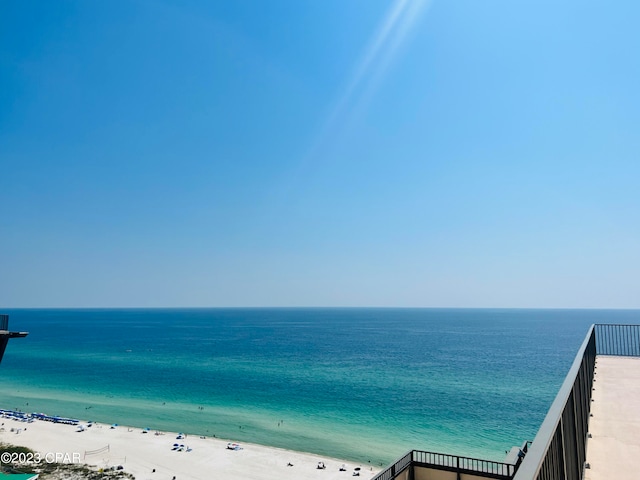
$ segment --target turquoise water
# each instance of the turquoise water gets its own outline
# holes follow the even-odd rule
[[[511,446],[533,438],[591,323],[639,323],[640,311],[544,310],[366,309],[134,309],[128,310],[8,310],[11,328],[30,331],[28,338],[11,340],[0,369],[0,408],[12,408],[97,421],[219,437],[257,443],[375,464],[386,464],[413,448],[500,460]]]

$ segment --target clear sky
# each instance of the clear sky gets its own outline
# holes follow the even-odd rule
[[[235,306],[354,306],[640,308],[640,3],[636,0],[433,0],[208,0],[52,1],[0,0],[0,307]]]

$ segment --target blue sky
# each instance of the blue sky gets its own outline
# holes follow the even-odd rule
[[[229,306],[330,306],[640,308],[640,5],[637,1],[389,0],[240,0],[232,2],[154,0],[41,2],[0,0],[0,307]]]

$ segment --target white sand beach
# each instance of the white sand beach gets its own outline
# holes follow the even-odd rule
[[[202,480],[208,480],[212,478],[232,478],[240,480],[307,479],[335,480],[353,478],[354,468],[361,467],[359,478],[370,479],[380,470],[367,464],[360,464],[304,453],[245,443],[241,443],[236,450],[229,449],[227,440],[189,435],[182,439],[176,439],[177,433],[149,431],[145,433],[139,428],[94,424],[80,433],[77,426],[58,424],[37,420],[30,424],[2,417],[4,431],[0,431],[0,442],[27,447],[43,455],[48,461],[56,456],[70,462],[81,462],[100,468],[122,465],[125,471],[134,475],[137,480]],[[172,449],[175,443],[185,445],[182,451]],[[323,462],[326,469],[317,468],[319,462]],[[346,471],[339,470],[344,463]]]

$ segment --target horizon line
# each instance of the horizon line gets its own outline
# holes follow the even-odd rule
[[[3,309],[10,310],[127,310],[172,310],[187,309],[191,310],[222,309],[395,309],[399,310],[403,309],[408,310],[413,309],[430,310],[617,310],[640,311],[640,307],[533,307],[519,306],[515,307],[499,306],[481,306],[477,307],[461,306],[386,306],[382,305],[340,306],[341,305],[329,306],[297,305],[246,306],[231,305],[227,306],[35,306],[21,307],[15,306],[11,307],[5,306],[0,307],[0,314]]]

